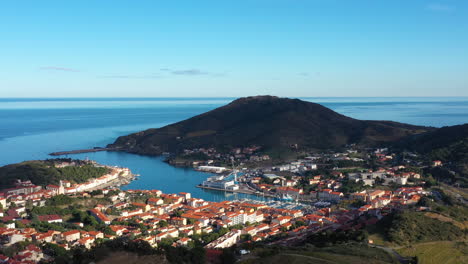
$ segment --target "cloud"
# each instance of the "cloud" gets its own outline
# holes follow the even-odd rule
[[[98,76],[98,78],[113,79],[154,79],[161,78],[160,76],[156,75],[100,75],[102,76]]]
[[[160,70],[164,72],[167,72],[174,75],[193,76],[200,76],[204,75],[217,77],[221,76],[225,76],[225,73],[218,73],[203,71],[199,69],[189,69],[177,70],[166,68],[161,68]]]
[[[63,67],[49,66],[44,66],[39,68],[42,70],[58,71],[75,72],[79,72],[81,71],[76,69]]]
[[[432,3],[426,6],[426,7],[428,10],[440,12],[449,12],[454,10],[454,8],[455,7],[444,4],[436,3]]]
[[[315,76],[317,77],[321,75],[321,73],[319,72],[310,73],[308,72],[301,72],[297,74],[300,76],[307,77],[311,77]]]
[[[171,72],[172,74],[179,75],[206,75],[210,73],[206,72],[196,69],[189,69],[187,70],[175,70]]]

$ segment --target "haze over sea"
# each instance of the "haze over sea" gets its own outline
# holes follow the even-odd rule
[[[190,117],[210,110],[228,103],[235,98],[103,98],[56,98],[52,99],[0,99],[0,166],[27,160],[52,158],[47,153],[58,151],[91,148],[97,146],[103,146],[114,141],[117,137],[149,128],[155,128],[186,119]],[[305,100],[319,103],[340,113],[357,119],[378,120],[389,120],[419,125],[440,127],[468,123],[468,97],[452,97],[436,98],[432,97],[390,98],[351,98],[300,98]],[[124,187],[128,189],[159,189],[166,193],[191,192],[193,196],[214,201],[247,197],[242,194],[226,194],[222,192],[204,190],[194,187],[208,176],[208,174],[186,169],[173,167],[163,162],[162,157],[149,157],[117,152],[99,152],[73,155],[68,156],[72,158],[89,158],[103,164],[129,167],[133,172],[141,175],[139,179]]]

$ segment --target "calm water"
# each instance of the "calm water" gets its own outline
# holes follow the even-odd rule
[[[89,148],[96,146],[103,146],[114,141],[116,137],[152,127],[160,127],[207,111],[230,102],[232,98],[191,98],[175,99],[171,98],[143,99],[109,99],[0,99],[0,165],[19,162],[26,160],[51,158],[46,154],[56,151]],[[390,120],[407,123],[437,127],[468,123],[468,98],[307,98],[303,99],[322,104],[338,112],[358,119],[379,120]],[[89,158],[104,164],[128,167],[142,176],[125,188],[135,189],[159,189],[166,193],[177,192],[191,192],[193,196],[215,201],[245,197],[213,191],[207,191],[194,187],[205,178],[207,174],[191,170],[171,167],[159,158],[122,153],[113,153],[99,152],[69,156],[73,158]]]

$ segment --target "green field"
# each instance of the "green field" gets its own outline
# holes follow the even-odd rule
[[[458,242],[442,241],[440,242],[432,242],[416,244],[409,247],[398,249],[396,251],[403,256],[410,257],[417,256],[419,261],[418,263],[425,264],[437,264],[441,263],[448,264],[468,263],[468,245],[463,242]]]
[[[369,264],[379,264],[390,263],[386,262],[377,260],[370,260],[363,258],[352,256],[345,256],[339,255],[329,254],[325,256],[315,256],[315,257],[304,255],[279,254],[279,255],[261,259],[251,259],[240,262],[246,264],[264,264],[276,263],[299,264],[360,264],[364,263]]]
[[[359,263],[372,264],[399,263],[394,258],[382,250],[376,248],[372,248],[364,245],[353,245],[336,245],[331,247],[294,250],[281,250],[275,254],[268,256],[262,255],[261,249],[258,250],[239,263],[248,264],[255,264],[284,263],[291,264],[308,263],[313,264],[317,263],[330,264],[361,264]]]

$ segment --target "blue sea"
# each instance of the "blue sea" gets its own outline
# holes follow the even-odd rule
[[[45,98],[41,99],[0,99],[0,166],[27,160],[52,158],[47,153],[58,151],[91,148],[97,146],[103,146],[114,141],[117,137],[149,128],[157,128],[202,113],[231,102],[235,98],[71,98]],[[468,123],[468,97],[451,97],[435,98],[431,97],[391,98],[339,98],[335,97],[327,98],[300,98],[309,101],[319,103],[340,113],[357,119],[376,120],[389,120],[418,125],[440,127]],[[161,157],[149,157],[124,153],[106,152],[71,155],[67,157],[93,159],[103,164],[129,167],[133,172],[141,175],[138,179],[123,188],[132,189],[158,189],[168,193],[191,192],[193,196],[213,201],[249,197],[242,194],[232,194],[215,191],[207,191],[194,187],[210,175],[188,169],[176,168],[164,163]]]

